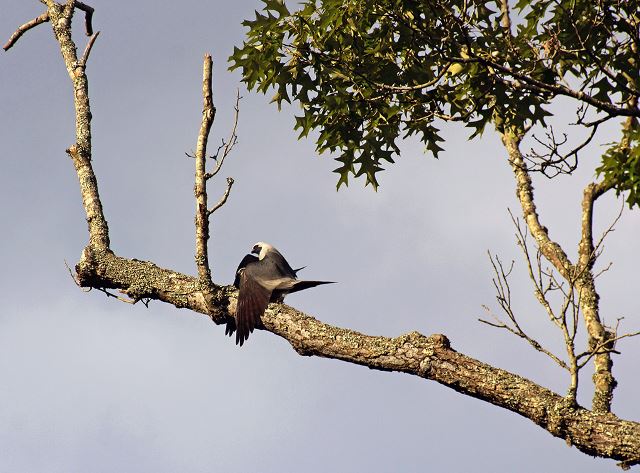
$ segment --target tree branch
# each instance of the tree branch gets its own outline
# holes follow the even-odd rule
[[[46,0],[49,15],[55,36],[60,45],[60,49],[70,78],[73,84],[75,113],[76,117],[76,142],[67,151],[71,157],[78,175],[83,203],[87,218],[89,232],[90,244],[103,249],[109,249],[109,238],[107,221],[104,216],[96,179],[91,164],[91,116],[87,77],[84,68],[79,64],[76,51],[76,47],[71,34],[71,24],[74,2],[70,1],[64,8],[52,0]]]
[[[560,245],[549,237],[547,229],[540,222],[534,199],[532,182],[528,172],[528,168],[520,151],[519,147],[521,139],[514,131],[505,131],[502,135],[502,140],[507,150],[510,164],[515,175],[517,185],[516,194],[522,206],[523,218],[543,255],[559,272],[566,279],[570,279],[573,265]]]
[[[525,74],[518,72],[507,66],[492,59],[481,57],[465,59],[463,62],[478,62],[488,67],[492,68],[516,79],[524,84],[532,90],[539,92],[570,97],[590,105],[599,110],[607,113],[613,116],[627,116],[640,117],[640,110],[636,107],[630,107],[618,106],[612,103],[606,102],[595,98],[581,90],[575,90],[563,84],[550,84],[543,82]],[[517,84],[510,84],[515,88],[517,88]]]
[[[38,25],[43,23],[49,21],[49,14],[50,13],[46,12],[32,20],[20,26],[12,35],[3,47],[4,50],[7,51],[11,48],[24,33]]]
[[[75,7],[85,12],[85,31],[87,36],[92,36],[93,34],[92,19],[94,11],[94,8],[79,1],[76,0],[73,2]]]
[[[234,119],[229,138],[226,142],[223,140],[214,157],[216,161],[216,166],[212,172],[206,173],[205,178],[208,180],[218,174],[222,167],[226,158],[230,153],[237,143],[237,129],[239,117],[239,103],[241,98],[238,89],[236,95],[236,100],[234,108]],[[220,151],[222,151],[222,155],[220,157]],[[230,177],[226,180],[229,181]]]
[[[198,136],[195,157],[195,185],[194,190],[196,201],[196,215],[195,219],[196,233],[196,254],[195,259],[201,283],[211,286],[212,282],[208,256],[209,224],[209,214],[207,210],[208,201],[206,183],[206,152],[208,139],[211,127],[215,118],[216,110],[212,98],[212,57],[208,54],[204,56],[203,73],[203,84],[202,88],[203,100],[202,122]]]
[[[88,42],[86,47],[79,64],[82,67],[86,67],[86,64],[94,43],[100,33],[99,31],[94,34],[91,37]]]
[[[505,35],[510,39],[512,32],[511,20],[510,9],[508,2],[508,0],[501,0],[500,4],[501,12],[501,25],[505,32]]]
[[[223,195],[220,199],[214,206],[214,207],[207,211],[208,217],[220,208],[226,203],[228,198],[230,194],[231,189],[234,183],[234,179],[228,176],[227,181],[227,186],[225,191]]]
[[[507,131],[501,136],[509,154],[509,160],[517,180],[517,195],[522,207],[524,218],[543,255],[576,290],[578,294],[578,300],[588,332],[588,344],[591,349],[609,338],[600,320],[598,309],[598,298],[591,269],[596,258],[594,252],[592,236],[592,210],[595,199],[611,188],[611,184],[590,184],[585,190],[583,199],[582,236],[578,251],[579,255],[578,264],[574,266],[560,246],[549,238],[547,230],[540,223],[534,201],[532,183],[525,163],[519,149],[520,138],[514,131]],[[610,353],[606,351],[595,356],[595,361],[593,409],[597,412],[610,412],[611,402],[616,382],[612,374],[612,363]]]
[[[428,337],[414,332],[394,338],[366,335],[350,330],[329,325],[284,304],[270,304],[262,319],[264,329],[283,338],[301,355],[336,359],[365,366],[376,370],[401,372],[432,380],[466,395],[474,397],[519,414],[586,453],[611,458],[632,464],[640,463],[636,453],[640,450],[640,423],[620,419],[611,414],[600,414],[578,407],[572,407],[565,398],[522,377],[483,363],[452,349],[446,336],[437,334]],[[133,299],[151,298],[207,315],[217,324],[234,315],[238,292],[231,286],[216,287],[212,292],[203,291],[199,279],[159,267],[149,262],[125,259],[106,251],[94,251],[87,246],[76,269],[80,283],[84,286],[118,288]]]

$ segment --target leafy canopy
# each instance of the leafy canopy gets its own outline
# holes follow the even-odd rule
[[[240,68],[248,88],[264,92],[275,90],[273,100],[277,103],[297,101],[301,106],[302,114],[296,117],[295,128],[303,138],[312,130],[318,131],[317,151],[338,152],[338,188],[352,176],[361,177],[377,188],[377,173],[399,153],[397,140],[416,134],[435,157],[443,149],[438,127],[447,121],[462,121],[470,130],[470,139],[481,135],[487,124],[523,132],[536,125],[545,125],[546,105],[560,95],[575,99],[578,125],[594,128],[607,119],[640,115],[637,104],[640,76],[638,69],[638,26],[640,17],[638,1],[575,0],[571,1],[518,1],[512,14],[513,26],[502,12],[502,1],[469,0],[304,0],[293,13],[281,0],[263,0],[264,6],[254,19],[243,23],[248,29],[245,43],[230,56],[231,69]],[[615,180],[618,190],[632,190],[634,203],[639,203],[640,176],[638,159],[622,158],[619,145],[606,153],[600,170],[606,178]],[[638,133],[626,133],[631,150],[638,147]]]

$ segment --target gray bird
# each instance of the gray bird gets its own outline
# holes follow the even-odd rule
[[[234,283],[239,291],[235,320],[231,319],[227,322],[225,333],[231,336],[236,330],[236,344],[243,345],[255,327],[261,327],[261,317],[270,302],[282,302],[287,294],[320,285],[333,283],[328,281],[310,281],[298,280],[296,275],[302,268],[294,270],[278,250],[268,243],[259,242],[254,245],[252,252],[244,257],[237,268]]]

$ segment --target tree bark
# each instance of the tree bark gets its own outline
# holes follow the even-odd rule
[[[576,288],[580,307],[588,333],[588,344],[591,349],[598,347],[606,347],[609,336],[600,319],[598,304],[599,297],[596,289],[592,268],[596,258],[593,245],[592,228],[593,201],[612,186],[591,184],[585,189],[582,206],[582,235],[578,250],[579,260],[577,264],[573,264],[561,246],[550,238],[547,229],[541,224],[534,200],[532,182],[524,159],[519,149],[520,138],[516,131],[505,131],[502,135],[503,143],[507,149],[510,163],[516,178],[517,186],[516,194],[521,204],[524,219],[542,254],[555,268],[568,283]],[[609,349],[600,349],[594,357],[595,372],[593,376],[594,392],[592,407],[595,412],[603,413],[610,412],[613,392],[617,384],[613,376],[611,355]]]

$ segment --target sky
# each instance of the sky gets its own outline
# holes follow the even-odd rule
[[[66,266],[74,267],[88,238],[75,172],[64,150],[74,142],[71,85],[48,23],[25,34],[13,49],[0,55],[0,223],[2,231],[0,289],[0,472],[283,472],[546,471],[619,472],[614,461],[590,458],[523,418],[430,381],[398,373],[383,373],[338,361],[298,356],[283,339],[258,330],[241,349],[206,317],[157,302],[132,305],[75,286]],[[227,58],[244,37],[241,22],[261,6],[257,0],[226,2],[111,2],[95,0],[94,28],[101,31],[87,64],[93,117],[93,160],[114,251],[121,256],[152,261],[161,266],[194,275],[194,162],[184,154],[194,150],[201,117],[202,56],[213,54],[216,119],[211,136],[211,150],[230,132],[236,89],[242,94],[238,145],[209,191],[213,202],[223,192],[227,175],[236,179],[229,201],[212,219],[210,253],[214,282],[230,284],[237,264],[257,240],[273,243],[305,278],[339,282],[292,295],[286,302],[322,321],[370,334],[393,337],[415,330],[424,334],[445,333],[457,351],[519,374],[563,394],[569,377],[548,359],[512,335],[477,322],[486,305],[499,315],[487,251],[515,264],[511,283],[515,308],[527,330],[562,354],[561,338],[534,300],[517,247],[508,209],[518,212],[514,181],[498,138],[488,130],[480,140],[467,142],[468,132],[459,126],[443,126],[446,150],[437,161],[413,141],[402,142],[402,156],[380,176],[381,188],[376,192],[356,180],[336,193],[336,164],[329,155],[317,155],[312,139],[298,141],[293,128],[296,105],[277,110],[268,97],[244,90],[238,72],[228,72]],[[623,332],[640,329],[637,288],[639,212],[626,210],[606,242],[600,265],[614,264],[598,281],[603,318],[612,325],[621,316]],[[593,179],[601,146],[593,147],[576,176],[555,179],[534,178],[541,219],[573,259],[577,250],[581,188]],[[622,418],[640,421],[638,366],[640,339],[619,341],[614,373],[619,381],[613,411]],[[18,26],[43,12],[40,2],[1,0],[0,36],[4,42]],[[617,215],[622,201],[609,194],[597,202],[595,230],[600,234]],[[591,367],[583,371],[579,402],[589,406]],[[82,20],[78,15],[74,28],[80,51],[85,47]],[[619,137],[613,128],[600,135],[601,144]]]

